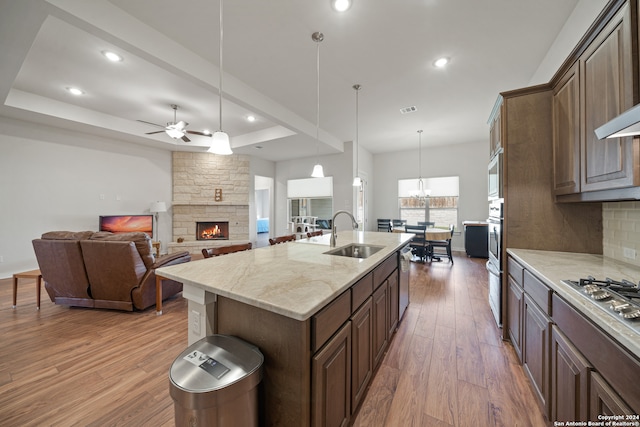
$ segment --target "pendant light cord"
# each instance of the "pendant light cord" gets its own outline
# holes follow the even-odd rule
[[[219,27],[220,31],[219,52],[219,109],[219,128],[222,132],[222,98],[223,94],[222,90],[223,78],[223,0],[219,0]]]
[[[356,177],[360,176],[359,175],[359,91],[361,87],[358,83],[352,87],[356,92],[356,131],[355,135],[356,149]]]
[[[316,70],[317,72],[317,89],[316,93],[317,97],[316,122],[316,159],[319,164],[319,131],[320,109],[320,43],[322,40],[321,36],[316,40],[317,46]]]

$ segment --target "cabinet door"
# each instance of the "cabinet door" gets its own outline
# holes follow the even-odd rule
[[[580,58],[580,69],[582,101],[583,133],[581,149],[582,153],[581,192],[617,188],[634,185],[633,164],[633,142],[632,137],[597,140],[594,130],[633,106],[632,46],[630,9],[627,3],[594,40]]]
[[[373,334],[373,310],[372,297],[369,297],[366,301],[351,318],[352,342],[351,393],[351,406],[352,412],[355,411],[363,396],[371,379],[373,371],[373,356],[372,352],[373,348],[372,344]]]
[[[387,296],[388,292],[388,286],[386,281],[373,293],[373,345],[374,369],[380,364],[387,346],[388,332],[387,324],[388,314],[388,300]]]
[[[328,426],[335,427],[349,425],[351,397],[350,393],[351,375],[351,325],[348,321],[325,345],[312,359],[312,426]]]
[[[634,415],[633,411],[608,384],[598,372],[591,373],[590,390],[589,420],[598,421],[598,415]]]
[[[389,318],[387,323],[389,328],[388,333],[389,342],[397,327],[399,319],[399,290],[398,273],[396,269],[387,280],[388,284],[388,314]]]
[[[524,322],[523,351],[522,355],[523,359],[523,366],[533,384],[535,393],[544,409],[544,414],[548,417],[550,416],[549,385],[550,374],[549,373],[549,348],[550,320],[544,313],[526,293],[524,296]]]
[[[523,324],[522,320],[523,310],[523,303],[524,291],[514,280],[510,275],[507,282],[509,282],[507,300],[508,332],[510,339],[518,357],[522,363],[522,330]]]
[[[553,324],[551,339],[551,390],[550,395],[551,403],[551,420],[586,420],[588,415],[588,406],[589,402],[588,395],[590,364],[560,331],[557,326]]]
[[[580,110],[579,63],[576,63],[565,75],[554,90],[553,103],[553,159],[554,181],[554,195],[580,193]]]

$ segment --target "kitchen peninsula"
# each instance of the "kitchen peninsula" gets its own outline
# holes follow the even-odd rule
[[[401,316],[399,306],[400,250],[411,240],[412,234],[345,231],[338,234],[336,248],[329,247],[330,235],[321,236],[158,269],[157,275],[184,283],[183,295],[189,302],[189,345],[207,335],[217,333],[237,336],[259,347],[265,357],[262,388],[261,417],[265,425],[305,426],[334,424],[342,420],[347,422],[358,407],[393,335]],[[326,254],[331,250],[354,244],[373,247],[377,251],[365,258]]]

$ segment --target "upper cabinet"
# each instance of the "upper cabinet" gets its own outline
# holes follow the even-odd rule
[[[640,185],[638,166],[640,162],[637,150],[638,141],[630,137],[599,140],[594,133],[595,129],[633,106],[637,80],[633,73],[633,64],[637,59],[632,46],[633,31],[630,4],[618,1],[610,3],[610,8],[605,10],[600,21],[595,23],[590,33],[575,50],[579,55],[559,79],[553,83],[553,150],[554,192],[559,201],[606,200],[626,197],[619,193],[607,191]]]
[[[501,127],[501,117],[500,106],[503,98],[499,97],[489,119],[490,131],[490,158],[493,158],[496,153],[500,150],[502,146],[502,142],[501,138],[502,134]]]

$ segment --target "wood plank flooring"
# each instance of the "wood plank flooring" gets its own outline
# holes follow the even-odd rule
[[[43,289],[42,310],[36,311],[34,282],[20,280],[17,309],[11,309],[11,279],[0,280],[0,426],[173,426],[173,401],[169,395],[168,370],[175,357],[187,346],[187,303],[180,295],[163,304],[163,316],[156,316],[154,309],[133,313],[75,308],[53,305]],[[412,263],[411,280],[411,303],[354,422],[354,426],[545,426],[545,422],[536,404],[528,382],[509,343],[501,341],[487,302],[487,276],[483,260],[456,256],[453,267],[447,262],[428,264]]]

